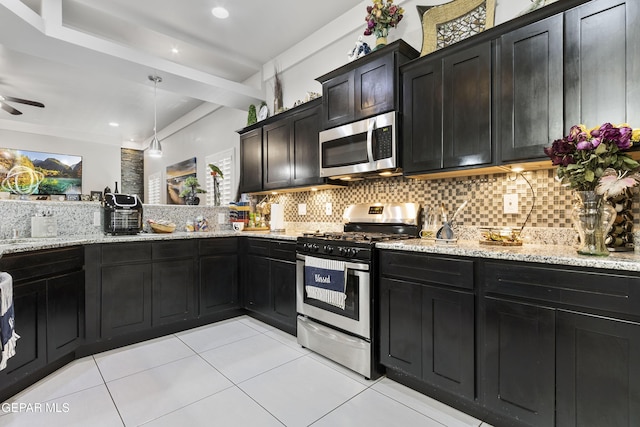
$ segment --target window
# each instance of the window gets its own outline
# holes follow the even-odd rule
[[[161,202],[160,198],[161,190],[161,172],[156,172],[158,173],[151,174],[148,179],[148,183],[147,202],[149,204],[160,204]]]
[[[210,172],[208,165],[213,164],[217,166],[223,173],[224,179],[218,179],[220,194],[220,202],[221,206],[227,206],[233,199],[232,191],[235,191],[234,181],[235,177],[234,168],[234,148],[205,157],[206,171]],[[214,206],[214,197],[213,178],[210,173],[207,173],[206,178],[206,206]]]

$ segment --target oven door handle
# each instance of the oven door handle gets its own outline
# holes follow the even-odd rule
[[[367,273],[370,269],[369,265],[365,263],[356,263],[348,261],[345,261],[345,268],[348,270],[363,271],[367,271]],[[306,261],[307,255],[297,254],[296,258],[301,261],[305,263],[306,263]]]

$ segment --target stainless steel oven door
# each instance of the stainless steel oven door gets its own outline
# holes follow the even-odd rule
[[[306,255],[297,254],[296,299],[297,312],[308,317],[351,333],[366,339],[370,339],[370,311],[371,297],[370,268],[367,263],[346,262],[347,276],[345,292],[347,296],[344,310],[318,300],[307,297],[304,284],[305,264]]]

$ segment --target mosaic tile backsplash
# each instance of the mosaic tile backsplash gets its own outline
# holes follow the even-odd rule
[[[348,187],[310,192],[286,193],[269,196],[270,202],[285,204],[285,220],[291,229],[322,229],[324,224],[341,224],[344,208],[351,203],[386,202],[418,202],[426,209],[444,205],[450,215],[467,199],[469,203],[456,219],[458,238],[474,240],[480,237],[479,227],[522,227],[529,212],[534,207],[523,231],[525,239],[535,243],[573,244],[577,234],[572,227],[571,212],[573,203],[571,190],[561,185],[555,178],[555,170],[525,171],[522,176],[510,173],[429,180],[421,180],[399,177],[366,180],[350,182]],[[503,214],[503,197],[505,193],[518,195],[518,214]],[[634,229],[638,230],[639,216],[638,197],[634,196],[633,206],[634,218]],[[306,204],[307,216],[298,215],[298,206],[302,203]],[[326,203],[332,203],[332,215],[326,215]],[[530,182],[532,189],[528,186],[526,179]]]

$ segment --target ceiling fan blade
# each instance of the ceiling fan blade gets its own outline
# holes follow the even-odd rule
[[[20,115],[23,113],[18,110],[10,106],[3,102],[0,102],[0,108],[1,108],[6,111],[13,115]]]
[[[3,96],[6,101],[15,102],[33,106],[38,107],[44,108],[44,104],[40,103],[41,102],[34,101],[18,98],[7,96]]]

